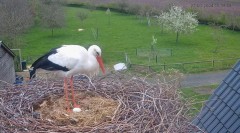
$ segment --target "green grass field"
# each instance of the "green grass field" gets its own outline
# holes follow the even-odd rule
[[[160,59],[160,63],[164,62],[169,63],[186,62],[208,60],[213,58],[216,59],[221,59],[233,57],[240,57],[240,51],[239,53],[240,32],[235,32],[228,30],[223,30],[224,43],[223,41],[217,53],[212,52],[217,43],[213,38],[211,27],[204,25],[199,25],[198,29],[195,33],[188,35],[180,35],[179,42],[177,45],[175,41],[176,34],[164,31],[162,34],[160,27],[156,25],[148,26],[146,22],[141,22],[136,16],[114,12],[111,12],[110,25],[108,22],[108,17],[104,11],[90,11],[87,19],[82,22],[76,17],[77,11],[84,10],[88,11],[87,9],[72,7],[66,7],[66,26],[63,28],[54,30],[54,35],[52,38],[50,29],[45,29],[39,26],[35,26],[22,36],[22,39],[24,43],[21,47],[24,60],[30,57],[35,59],[48,51],[52,48],[65,44],[78,44],[82,45],[99,44],[101,47],[103,52],[104,62],[108,65],[124,61],[123,52],[126,52],[132,63],[145,64],[154,64],[154,62],[149,62],[147,57],[136,57],[136,48],[143,48],[150,49],[153,34],[157,40],[156,48],[163,49],[169,48],[173,50],[173,55],[168,57],[163,57]],[[94,37],[92,31],[98,29],[99,35],[97,41]],[[26,63],[31,64],[33,60],[31,60]],[[85,30],[79,32],[80,28]]]
[[[63,44],[78,44],[86,46],[92,44],[99,44],[103,51],[104,62],[108,65],[111,65],[118,62],[124,61],[123,51],[127,53],[133,63],[145,64],[149,63],[147,57],[136,57],[136,48],[150,49],[153,34],[158,39],[157,42],[156,47],[160,49],[173,49],[173,56],[164,57],[159,60],[169,63],[187,62],[216,59],[221,59],[235,57],[240,57],[240,51],[239,53],[240,45],[239,46],[240,38],[240,32],[235,32],[228,30],[223,30],[224,41],[219,48],[217,53],[212,53],[217,43],[213,38],[212,28],[205,25],[199,25],[198,29],[195,33],[188,35],[180,35],[180,39],[178,44],[175,43],[175,39],[176,35],[174,33],[166,32],[161,33],[160,26],[154,25],[149,27],[145,21],[141,22],[136,16],[114,12],[111,13],[110,24],[108,22],[108,17],[105,13],[105,11],[97,11],[89,12],[88,18],[82,22],[76,17],[77,12],[81,10],[89,11],[87,9],[72,7],[66,7],[66,26],[63,28],[54,30],[54,36],[51,36],[51,30],[36,26],[30,29],[27,33],[22,36],[24,43],[21,48],[23,53],[23,58],[27,59],[29,57],[35,59],[48,51],[52,48],[57,47]],[[197,102],[197,103],[191,106],[196,110],[191,112],[194,116],[200,110],[204,101],[208,99],[209,94],[200,94],[194,91],[197,88],[186,88],[181,90],[184,97],[187,97]],[[98,39],[94,38],[92,30],[96,30],[97,28],[99,33]],[[33,60],[29,60],[28,64],[31,64]],[[210,88],[216,88],[216,86],[210,86]],[[85,29],[79,32],[78,29]]]
[[[192,110],[189,111],[190,115],[192,116],[196,116],[197,112],[198,114],[199,112],[203,106],[206,101],[207,101],[213,90],[217,88],[217,85],[211,85],[207,86],[196,87],[186,88],[182,88],[181,91],[182,94],[185,99],[186,97],[189,102],[190,100]]]

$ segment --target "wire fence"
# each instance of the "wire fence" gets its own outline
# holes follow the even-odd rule
[[[110,52],[104,52],[103,55],[102,54],[105,63],[111,65],[121,62],[123,63],[128,62],[129,62],[129,60],[128,56],[126,52],[118,51],[114,51]]]
[[[41,57],[41,55],[38,55],[34,56],[27,56],[25,60],[26,60],[27,64],[29,64],[29,65],[33,63],[35,61],[40,57]]]
[[[200,61],[188,62],[170,63],[166,63],[164,62],[160,64],[143,64],[135,63],[135,61],[130,60],[129,56],[126,52],[118,51],[113,51],[111,52],[104,52],[103,57],[105,63],[108,66],[112,67],[113,65],[121,62],[122,63],[126,63],[129,69],[134,70],[141,72],[141,71],[146,72],[154,72],[171,69],[176,69],[184,73],[192,73],[208,71],[217,70],[228,69],[232,67],[236,62],[236,61],[240,59],[240,58],[234,58],[216,59]],[[30,56],[32,57],[28,57],[25,59],[28,64],[30,63],[30,64],[34,62],[36,59],[40,57],[41,56]],[[170,48],[169,51],[171,51]]]
[[[136,55],[142,57],[148,57],[152,58],[161,57],[165,57],[172,56],[172,51],[173,53],[172,49],[167,48],[163,49],[155,49],[154,47],[154,49],[138,48],[136,50]]]
[[[165,63],[156,65],[152,65],[134,64],[132,63],[128,64],[129,68],[133,70],[140,71],[139,69],[146,72],[154,72],[171,69],[175,69],[179,70],[184,73],[191,73],[208,71],[215,70],[228,69],[232,67],[236,62],[236,61],[240,59],[240,58],[228,58],[224,59],[217,59],[202,61],[189,62],[175,63],[171,63],[167,64]]]
[[[126,52],[118,51],[113,51],[111,52],[104,52],[102,56],[103,58],[104,63],[109,65],[110,66],[111,66],[117,63],[121,62],[123,63],[130,62],[130,58],[129,60],[127,53]],[[28,65],[30,65],[40,57],[43,55],[35,55],[33,56],[28,56],[25,58],[25,62],[26,61]]]
[[[15,54],[14,63],[14,67],[16,71],[22,71],[23,69],[22,64],[22,60],[21,49],[11,49],[11,51]]]

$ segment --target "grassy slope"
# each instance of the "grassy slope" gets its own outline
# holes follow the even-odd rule
[[[181,94],[182,92],[183,97],[188,99],[188,101],[192,101],[189,103],[192,103],[192,109],[189,113],[192,115],[190,116],[194,116],[200,111],[204,104],[208,99],[210,95],[208,91],[211,90],[212,90],[216,89],[218,85],[211,85],[209,86],[205,86],[189,88],[185,88],[181,89]],[[206,92],[207,90],[206,94],[202,94],[196,91],[197,90],[202,90],[203,88]]]
[[[67,17],[66,15],[67,21],[65,28],[55,30],[53,38],[51,35],[51,31],[40,27],[34,27],[26,34],[23,37],[25,44],[22,48],[24,59],[28,56],[35,58],[52,48],[64,44],[83,44],[85,45],[99,42],[104,52],[105,63],[116,63],[118,60],[123,58],[121,54],[112,53],[115,51],[123,51],[127,52],[132,62],[147,64],[147,58],[136,58],[135,53],[135,48],[149,48],[152,40],[152,34],[158,39],[157,48],[169,48],[173,49],[173,57],[165,57],[161,59],[168,63],[207,60],[211,59],[213,55],[211,51],[213,50],[216,44],[212,36],[211,27],[200,25],[195,33],[190,35],[180,35],[179,45],[175,43],[175,34],[167,32],[161,33],[159,26],[154,26],[148,27],[145,23],[141,23],[135,16],[112,12],[110,25],[108,25],[108,17],[104,11],[97,11],[89,12],[89,16],[82,24],[75,14],[80,10],[87,10],[79,8],[66,7]],[[220,59],[230,57],[240,57],[240,53],[238,52],[239,44],[239,38],[240,32],[233,32],[228,30],[224,30],[225,44],[220,48],[220,52],[215,54],[214,57]],[[92,32],[92,28],[99,28],[99,40],[95,42]],[[82,28],[85,30],[78,33],[78,28]]]

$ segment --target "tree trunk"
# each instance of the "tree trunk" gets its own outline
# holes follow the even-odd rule
[[[108,15],[108,25],[110,25],[110,15]]]
[[[177,32],[176,41],[177,45],[178,44],[179,32]]]
[[[53,36],[53,27],[52,29],[52,38]]]
[[[164,23],[162,23],[161,25],[162,29],[161,27],[161,33],[163,33]]]
[[[235,25],[233,23],[233,28],[232,28],[234,32],[235,30]]]

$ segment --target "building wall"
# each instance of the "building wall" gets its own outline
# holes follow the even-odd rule
[[[7,53],[1,46],[0,49],[0,80],[4,81],[8,82],[9,83],[14,83],[15,81],[15,75],[14,64],[14,60],[12,56]],[[0,81],[0,85],[1,84],[3,83]]]

